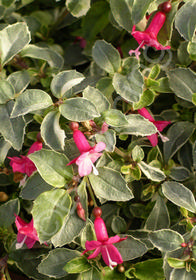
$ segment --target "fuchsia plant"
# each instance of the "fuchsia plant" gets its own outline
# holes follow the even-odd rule
[[[88,259],[96,258],[99,254],[100,252],[101,254],[103,259],[107,266],[108,266],[112,269],[119,264],[123,263],[123,261],[122,257],[117,248],[112,244],[117,243],[118,243],[126,239],[127,238],[121,238],[117,235],[109,238],[105,224],[103,220],[100,216],[101,216],[101,209],[98,207],[96,207],[94,213],[95,216],[94,227],[97,239],[97,240],[86,241],[85,245],[86,249],[82,254],[84,254],[89,251],[94,250],[95,250],[92,254],[88,256]]]
[[[98,176],[98,171],[94,165],[94,162],[102,155],[101,151],[102,151],[106,148],[106,144],[102,142],[97,143],[95,146],[91,147],[84,135],[79,129],[78,131],[78,126],[75,127],[71,129],[73,129],[73,138],[75,143],[77,147],[80,152],[80,156],[74,159],[67,164],[70,165],[76,163],[78,166],[78,172],[81,177],[85,176],[90,174],[93,168],[93,173]]]
[[[29,178],[33,172],[36,171],[36,168],[34,164],[28,157],[29,154],[33,153],[42,149],[42,142],[38,141],[37,141],[33,143],[29,150],[27,154],[27,156],[20,155],[20,157],[8,157],[10,160],[10,165],[12,168],[14,173],[15,172],[20,172],[26,174]]]
[[[133,26],[131,35],[135,38],[139,45],[135,50],[131,50],[129,51],[129,55],[133,55],[131,54],[135,53],[137,59],[139,59],[139,55],[141,54],[139,50],[140,48],[144,48],[145,45],[149,46],[154,47],[158,50],[165,50],[170,49],[170,46],[164,46],[159,43],[157,39],[157,36],[164,23],[166,19],[166,16],[164,12],[160,11],[158,11],[154,16],[148,27],[147,27],[145,31],[135,31],[136,27],[135,25]]]
[[[21,249],[24,244],[25,243],[29,249],[31,249],[37,240],[38,242],[39,240],[36,229],[34,227],[33,223],[33,219],[29,222],[31,223],[27,223],[17,215],[14,216],[16,216],[15,223],[18,230],[17,237],[16,249]]]
[[[155,121],[153,117],[151,115],[146,108],[141,108],[143,109],[139,109],[138,112],[140,115],[147,119],[155,125],[158,130],[158,132],[147,137],[151,143],[153,147],[157,145],[158,143],[158,133],[161,138],[163,142],[165,142],[169,140],[167,137],[163,136],[160,132],[172,122],[168,121]]]

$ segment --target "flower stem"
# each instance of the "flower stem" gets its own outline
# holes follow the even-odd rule
[[[97,207],[96,199],[95,198],[91,185],[88,177],[86,177],[86,182],[88,187],[89,193],[90,194],[92,201],[93,199],[94,207]]]

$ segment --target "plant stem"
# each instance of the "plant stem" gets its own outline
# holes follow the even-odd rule
[[[4,273],[5,271],[6,280],[11,280],[11,277],[10,276],[7,268],[5,268]]]
[[[120,156],[124,158],[127,158],[129,156],[127,154],[123,152],[119,149],[116,147],[115,146],[114,152]]]
[[[95,198],[91,185],[89,180],[87,176],[86,180],[89,192],[90,195],[92,200],[93,200],[94,206],[95,207],[97,207],[96,199]]]

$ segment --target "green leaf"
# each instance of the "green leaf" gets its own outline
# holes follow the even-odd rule
[[[12,25],[10,25],[6,27],[2,30],[0,32],[0,40],[1,60],[1,64],[4,65],[9,61],[19,52],[31,41],[30,33],[26,24],[27,23],[23,23],[19,22]]]
[[[174,167],[170,169],[170,172],[169,177],[173,179],[174,180],[179,181],[183,181],[187,179],[190,175],[190,171],[187,168],[180,166],[176,167]]]
[[[178,11],[175,18],[175,26],[179,33],[183,36],[185,40],[190,41],[191,41],[192,38],[195,32],[196,20],[195,14],[196,12],[196,4],[195,0],[190,0],[182,6]]]
[[[167,259],[167,261],[170,267],[177,268],[177,269],[184,268],[185,268],[185,266],[186,262],[180,259],[175,258],[171,258],[171,257]]]
[[[170,280],[182,279],[189,280],[195,280],[196,278],[196,273],[192,271],[188,272],[187,273],[186,269],[173,269],[173,270],[170,275]]]
[[[1,138],[0,139],[0,165],[1,165],[3,164],[8,152],[11,147],[10,143]]]
[[[90,86],[88,86],[83,92],[83,97],[87,99],[92,102],[95,106],[98,112],[101,113],[106,110],[110,109],[110,104],[106,97],[97,89],[94,88]]]
[[[28,46],[24,48],[21,52],[21,56],[24,57],[29,57],[42,60],[47,61],[50,66],[50,67],[54,68],[58,68],[58,69],[62,68],[63,64],[63,58],[60,54],[53,50],[49,48],[44,47],[46,48],[39,47],[35,45],[28,45]]]
[[[18,268],[29,277],[36,280],[48,280],[48,277],[43,275],[38,272],[37,267],[41,261],[43,255],[48,253],[48,249],[38,248],[33,249],[33,248],[30,250],[28,249],[12,250],[10,254],[9,255],[12,260],[16,263]]]
[[[175,231],[168,229],[162,229],[152,232],[150,232],[149,235],[150,240],[154,245],[156,247],[160,250],[164,252],[169,251],[174,251],[182,247],[181,246],[181,245],[184,241],[184,237],[183,239],[182,235]]]
[[[162,268],[163,262],[163,260],[161,259],[151,259],[141,262],[138,263],[134,265],[134,269],[132,272],[137,279],[144,280],[164,280],[165,278],[164,273]]]
[[[105,273],[103,277],[103,273],[101,277],[99,276],[101,278],[96,279],[99,280],[115,280],[113,279],[118,280],[126,280],[126,278],[124,274],[117,271],[119,270],[115,269],[111,270],[112,269],[108,267],[104,267],[104,271]],[[92,279],[94,280],[94,278]],[[85,280],[87,280],[86,278]]]
[[[102,116],[107,124],[114,127],[118,127],[128,125],[128,124],[127,120],[125,116],[120,110],[115,109],[111,109],[109,110],[108,110],[102,113]]]
[[[97,40],[92,50],[92,55],[94,60],[97,64],[98,66],[104,70],[109,73],[113,73],[117,72],[121,65],[121,60],[120,55],[117,49],[116,49],[110,44],[103,40]]]
[[[86,241],[96,240],[96,236],[93,223],[92,224],[91,220],[89,220],[86,226],[83,230],[80,237],[80,242],[82,247],[85,248],[86,248],[85,245]]]
[[[14,101],[10,101],[6,104],[0,105],[0,121],[1,125],[0,128],[0,132],[3,136],[5,140],[9,142],[13,147],[15,149],[19,151],[22,147],[24,138],[25,128],[26,124],[22,116],[15,118],[10,118],[10,115],[12,111],[14,105]]]
[[[66,4],[67,8],[72,15],[76,17],[80,17],[86,15],[87,11],[90,9],[90,5],[91,1],[89,0],[66,0]]]
[[[106,133],[100,134],[95,134],[95,137],[97,142],[101,142],[101,141],[105,143],[106,145],[106,151],[113,152],[116,144],[116,134],[114,130],[110,129],[105,132]]]
[[[103,31],[105,27],[109,24],[109,16],[110,10],[107,1],[96,1],[98,2],[93,2],[91,8],[87,14],[83,19],[82,23],[82,27],[83,35],[85,39],[91,42],[96,40],[97,35]]]
[[[153,181],[158,182],[163,181],[166,177],[164,173],[159,168],[153,167],[149,165],[142,161],[138,163],[138,165],[142,171],[146,176],[149,179]]]
[[[155,1],[153,0],[145,0],[147,1],[139,0],[135,0],[132,7],[132,19],[134,24],[136,24],[142,20],[146,13],[151,2]]]
[[[73,121],[77,121],[79,122],[94,119],[95,117],[99,117],[100,115],[93,103],[88,100],[84,98],[78,97],[75,98],[67,99],[59,108],[60,111],[63,116],[69,120]]]
[[[134,161],[139,162],[143,160],[144,156],[144,152],[142,148],[139,146],[137,145],[133,148],[132,153],[132,157]]]
[[[64,186],[67,182],[68,181],[72,179],[73,175],[72,171],[72,167],[67,165],[69,162],[68,158],[63,154],[55,152],[50,150],[43,149],[41,150],[33,153],[27,156],[34,162],[36,166],[38,171],[44,180],[49,184],[57,188],[60,188]]]
[[[103,280],[103,276],[102,272],[97,271],[97,269],[93,268],[85,272],[81,273],[81,280]],[[105,267],[104,270],[105,272]],[[118,280],[117,278],[116,280]]]
[[[132,237],[133,236],[126,235],[127,237],[127,239],[119,243],[116,243],[115,245],[119,251],[124,261],[132,260],[133,259],[143,256],[148,250],[148,249],[144,243],[137,239]]]
[[[58,278],[67,276],[68,274],[63,268],[65,264],[76,257],[80,255],[80,254],[78,251],[72,250],[65,248],[58,248],[49,252],[49,254],[45,257],[43,258],[41,262],[38,266],[38,271],[42,274],[47,276],[50,277]]]
[[[188,210],[194,213],[196,213],[196,204],[194,196],[192,192],[182,184],[174,181],[167,181],[169,182],[164,182],[162,185],[162,191],[165,196],[171,201],[175,204]]]
[[[43,192],[51,190],[53,187],[44,181],[38,172],[34,172],[26,181],[20,193],[20,197],[21,197],[26,200],[34,200]]]
[[[75,70],[66,70],[68,71],[63,71],[57,74],[53,79],[51,83],[51,90],[54,96],[58,98],[62,98],[67,96],[67,93],[69,93],[69,90],[83,81],[85,78],[83,75]]]
[[[50,148],[58,151],[62,151],[64,148],[64,141],[66,137],[64,130],[62,129],[61,128],[59,124],[60,114],[58,111],[52,111],[48,113],[44,118],[41,125],[41,135],[44,141]]]
[[[134,1],[132,0],[120,0],[122,1],[116,0],[110,0],[110,5],[113,16],[117,23],[122,27],[129,32],[133,31],[132,30],[133,25],[132,20],[132,6]]]
[[[19,116],[27,114],[27,113],[42,109],[44,109],[52,105],[53,105],[53,103],[51,97],[45,92],[41,90],[37,89],[29,89],[20,94],[16,99],[16,103],[15,101],[14,107],[11,114],[11,118],[15,118]]]
[[[188,43],[188,45],[187,50],[189,54],[191,59],[195,61],[196,59],[196,39],[195,37],[194,41]]]
[[[25,90],[29,84],[30,82],[30,76],[28,72],[24,70],[22,71],[17,71],[12,73],[8,76],[7,81],[12,85],[15,90],[15,94],[19,94]]]
[[[132,134],[137,136],[141,135],[142,136],[151,135],[157,132],[157,130],[153,123],[149,121],[145,118],[138,114],[131,114],[127,116],[126,115],[127,122],[128,120],[128,125],[122,127],[116,128],[115,129],[118,133],[123,134]]]
[[[157,80],[159,83],[159,85],[155,85],[151,86],[151,89],[157,92],[162,93],[171,93],[173,92],[170,87],[169,85],[169,81],[168,77],[163,77]]]
[[[112,231],[116,234],[122,233],[126,231],[127,227],[126,221],[124,220],[125,219],[119,216],[114,216],[112,219],[111,227]]]
[[[168,129],[167,136],[169,139],[169,141],[165,142],[163,145],[164,157],[166,162],[184,145],[192,134],[195,128],[195,125],[191,123],[187,122],[179,122],[175,123]]]
[[[106,167],[102,167],[98,168],[99,175],[90,174],[89,176],[90,182],[94,191],[96,195],[97,196],[108,200],[119,201],[127,201],[133,198],[133,194],[131,190],[127,186],[125,181],[119,172],[116,171]]]
[[[196,91],[196,87],[195,83],[196,75],[192,70],[184,68],[178,68],[171,70],[167,73],[169,80],[169,85],[170,87],[177,96],[187,101],[192,102],[192,96]]]
[[[74,259],[70,261],[64,266],[64,270],[68,272],[69,274],[78,273],[79,273],[90,270],[91,269],[91,265],[90,264],[85,257],[81,256],[83,257],[79,257]]]
[[[151,212],[146,221],[145,226],[144,228],[148,230],[157,230],[165,228],[168,228],[170,224],[170,219],[168,210],[164,201],[159,195],[158,197],[152,211]]]
[[[148,77],[148,78],[155,79],[157,78],[160,73],[161,69],[159,64],[155,64],[151,69],[149,74]]]
[[[68,243],[70,243],[79,235],[86,224],[87,223],[80,218],[79,218],[76,211],[76,203],[73,203],[72,207],[65,221],[64,222],[63,226],[59,232],[52,238],[52,243],[53,243],[55,247],[60,246],[62,246]],[[82,183],[78,186],[77,191],[80,198],[80,201],[85,211],[86,216],[88,216],[87,196],[86,187],[86,181],[83,179]]]
[[[10,226],[15,221],[15,217],[14,214],[18,215],[20,210],[20,206],[19,199],[17,198],[12,200],[11,200],[5,203],[0,206],[0,227],[4,227],[6,228]]]
[[[155,92],[149,89],[148,89],[144,91],[141,96],[139,102],[133,104],[134,111],[135,110],[136,110],[140,109],[144,107],[146,107],[150,105],[154,102],[155,96]]]
[[[113,78],[113,84],[114,88],[119,95],[124,99],[127,101],[132,102],[137,102],[139,101],[143,91],[144,81],[143,77],[141,73],[138,68],[140,67],[136,58],[128,57],[130,58],[125,59],[122,67],[128,69],[128,70],[125,76],[119,73],[115,73],[114,77]]]
[[[34,225],[36,229],[41,243],[49,240],[61,229],[70,210],[71,204],[71,198],[68,193],[64,190],[60,189],[55,189],[43,193],[37,197],[35,201],[33,206],[32,213],[34,221]]]
[[[5,80],[0,80],[0,104],[4,104],[5,103],[11,99],[13,99],[15,93],[14,90],[13,86],[7,81]]]
[[[189,56],[189,54],[187,50],[188,44],[188,42],[184,41],[180,43],[180,45],[177,50],[177,56],[179,61],[181,65],[189,67],[188,66],[191,64],[192,60]]]

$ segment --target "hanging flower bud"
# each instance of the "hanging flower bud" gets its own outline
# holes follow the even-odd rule
[[[81,203],[82,202],[77,202],[77,207],[76,205],[77,210],[77,214],[82,220],[86,221],[85,215],[85,211]]]

